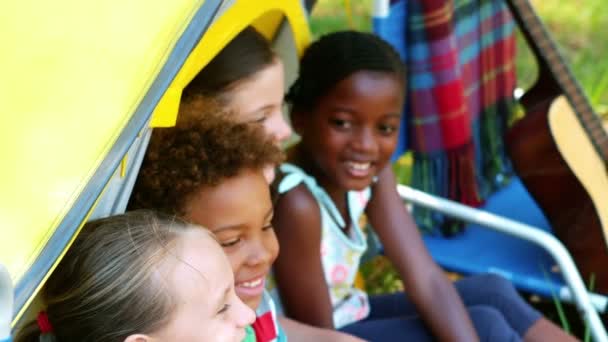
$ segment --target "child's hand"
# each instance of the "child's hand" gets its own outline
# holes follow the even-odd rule
[[[317,337],[316,341],[321,342],[329,341],[336,342],[362,342],[366,341],[361,338],[338,331],[325,329],[321,329],[321,333]]]
[[[319,342],[360,342],[365,341],[359,338],[336,330],[324,329],[301,323],[283,316],[279,316],[278,320],[285,331],[288,338],[289,342],[308,342],[312,341]]]

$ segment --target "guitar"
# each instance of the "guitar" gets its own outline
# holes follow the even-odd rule
[[[535,84],[521,97],[521,103],[525,109],[526,115],[511,127],[505,137],[508,152],[517,173],[550,222],[555,235],[562,241],[572,256],[584,280],[588,281],[593,274],[596,278],[595,291],[608,295],[608,137],[601,120],[595,113],[588,100],[528,0],[508,0],[508,4],[539,64],[539,76]]]

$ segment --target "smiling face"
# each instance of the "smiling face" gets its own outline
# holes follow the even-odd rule
[[[268,184],[261,170],[254,171],[246,170],[236,176],[222,181],[219,185],[212,187],[204,187],[186,203],[185,210],[188,220],[207,228],[214,233],[228,257],[235,275],[235,287],[238,297],[253,309],[257,308],[261,300],[265,284],[265,278],[278,254],[279,246],[271,222],[273,211]]]
[[[192,229],[180,237],[173,252],[169,254],[168,259],[159,272],[163,277],[175,303],[175,309],[168,323],[147,338],[131,337],[133,341],[207,341],[238,342],[242,341],[245,335],[245,327],[254,321],[255,315],[252,309],[241,301],[237,296],[234,289],[234,280],[228,260],[220,247],[207,232],[197,229]]]
[[[277,57],[273,63],[257,72],[253,75],[239,82],[225,94],[229,101],[228,103],[237,113],[237,120],[240,122],[249,122],[261,124],[269,135],[273,136],[277,143],[281,143],[291,136],[292,130],[285,120],[283,116],[284,80],[284,69],[283,64]]]
[[[374,177],[389,161],[396,146],[403,105],[403,84],[392,74],[381,72],[359,71],[340,81],[324,96],[320,98],[311,111],[293,112],[292,117],[295,129],[302,137],[300,148],[315,166],[310,170],[324,188],[329,191],[338,190],[361,190],[370,185]]]

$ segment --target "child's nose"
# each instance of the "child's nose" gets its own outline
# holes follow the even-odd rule
[[[247,326],[252,324],[255,320],[256,316],[254,311],[237,297],[236,300],[236,306],[233,311],[234,313],[234,320],[236,324],[239,328],[243,328]]]
[[[362,128],[358,130],[358,133],[355,138],[352,142],[352,145],[356,152],[367,153],[372,153],[376,152],[377,147],[377,143],[375,137],[373,129],[367,128]]]
[[[247,262],[250,266],[259,265],[273,262],[272,257],[272,253],[270,249],[266,245],[263,241],[259,241],[255,242],[252,242],[249,248]]]
[[[289,138],[292,134],[292,130],[291,128],[284,118],[281,110],[274,116],[273,120],[274,122],[272,123],[275,128],[275,132],[274,133],[275,139],[278,143],[282,143]]]

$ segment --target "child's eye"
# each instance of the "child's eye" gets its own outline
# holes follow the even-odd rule
[[[261,115],[261,116],[250,121],[250,123],[261,124],[262,124],[266,121],[267,117],[266,115]]]
[[[397,130],[397,127],[392,125],[381,125],[379,128],[379,130],[382,134],[389,135],[393,133]]]
[[[227,311],[230,307],[230,304],[224,304],[221,309],[217,312],[218,315],[223,313]]]
[[[268,225],[262,227],[262,230],[266,231],[267,230],[271,230],[273,229],[273,225],[272,224],[268,224]]]
[[[239,243],[242,240],[239,238],[234,238],[236,239],[225,241],[223,241],[219,244],[223,247],[230,247],[235,245]]]
[[[257,113],[255,118],[254,118],[249,122],[259,124],[264,124],[274,113],[274,107],[270,107],[272,108],[267,108]]]
[[[331,119],[330,123],[336,127],[342,129],[349,129],[352,125],[349,121],[341,119]]]

